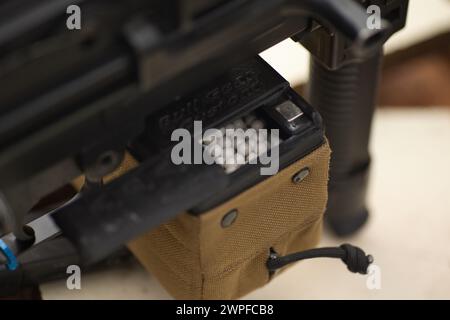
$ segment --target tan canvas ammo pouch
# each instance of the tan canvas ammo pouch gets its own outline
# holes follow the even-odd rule
[[[272,278],[266,266],[271,249],[281,255],[312,248],[317,244],[321,233],[322,219],[327,200],[327,187],[330,152],[329,145],[325,143],[317,149],[275,175],[254,186],[206,213],[196,216],[184,212],[173,220],[129,243],[129,248],[146,268],[157,277],[170,294],[179,299],[229,299],[238,298],[267,283]],[[310,173],[301,180],[292,178],[303,169]]]

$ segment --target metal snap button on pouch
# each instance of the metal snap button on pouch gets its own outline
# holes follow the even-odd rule
[[[236,220],[238,215],[238,210],[236,209],[234,209],[232,210],[223,216],[221,223],[222,228],[226,228],[232,225]]]
[[[296,184],[298,184],[302,182],[310,173],[310,169],[308,168],[304,168],[298,172],[292,177],[292,181]]]

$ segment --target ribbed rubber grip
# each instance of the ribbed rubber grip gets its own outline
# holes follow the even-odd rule
[[[368,215],[365,203],[370,159],[368,148],[372,122],[376,101],[382,56],[382,51],[364,61],[351,63],[336,70],[329,70],[312,57],[310,68],[309,100],[313,107],[317,108],[323,117],[326,133],[331,145],[332,153],[330,172],[329,197],[327,212],[327,220],[335,232],[340,235],[347,235],[356,231],[364,224]]]

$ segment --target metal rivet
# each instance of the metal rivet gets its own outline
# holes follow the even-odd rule
[[[292,177],[292,181],[296,184],[297,184],[303,181],[309,174],[310,173],[310,169],[309,168],[305,168],[301,170]]]
[[[238,213],[239,212],[235,209],[232,210],[223,216],[221,223],[222,228],[226,228],[232,225],[235,221],[237,217]]]

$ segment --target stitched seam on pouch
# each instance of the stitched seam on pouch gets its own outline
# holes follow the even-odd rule
[[[197,233],[197,237],[196,237],[198,245],[197,247],[198,251],[198,261],[199,265],[200,281],[200,296],[203,301],[205,294],[205,276],[203,272],[203,266],[202,257],[203,255],[201,249],[201,243],[200,239],[201,235],[201,228],[199,228]]]
[[[153,256],[157,259],[159,263],[167,267],[167,268],[170,272],[170,273],[174,275],[176,279],[185,284],[189,286],[192,286],[192,281],[191,281],[184,279],[178,275],[178,271],[177,273],[171,266],[169,262],[168,264],[164,259],[162,259],[158,253],[159,252],[151,251],[153,252]]]
[[[172,232],[170,228],[166,227],[168,226],[163,224],[162,227],[165,228],[170,235],[171,236],[187,250],[190,252],[195,253],[195,250],[192,249],[187,246],[180,238],[176,236],[174,232]]]

